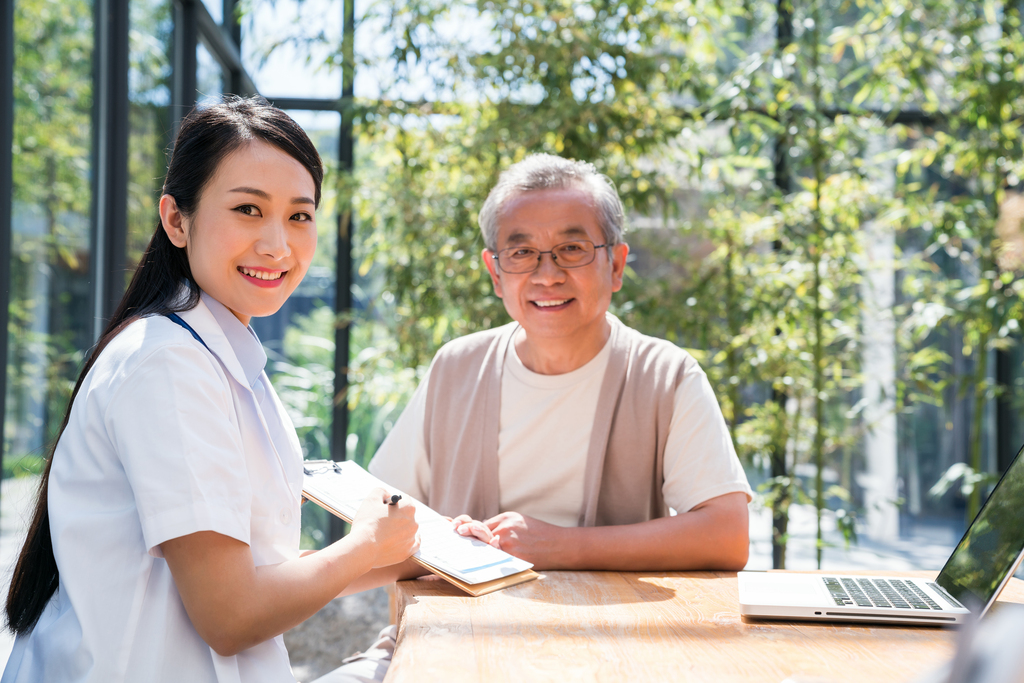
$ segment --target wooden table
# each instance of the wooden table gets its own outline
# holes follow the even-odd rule
[[[738,612],[736,573],[728,572],[645,573],[593,572],[546,572],[542,579],[477,598],[467,596],[445,582],[436,579],[400,582],[395,589],[395,606],[399,627],[397,650],[385,681],[513,683],[593,681],[704,681],[714,683],[760,681],[778,683],[790,677],[799,682],[906,682],[942,664],[953,655],[955,631],[941,628],[882,625],[833,625],[825,623],[743,621]],[[999,602],[1024,602],[1024,582],[1014,578],[1002,594]],[[935,572],[907,572],[901,574],[934,577]]]

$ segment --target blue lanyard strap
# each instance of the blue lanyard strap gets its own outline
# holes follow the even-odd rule
[[[194,329],[179,316],[175,313],[169,313],[164,316],[185,329],[198,341],[209,350],[209,348],[203,340]]]

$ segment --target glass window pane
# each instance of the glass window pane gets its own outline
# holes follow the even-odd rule
[[[4,435],[5,473],[39,472],[46,447],[59,426],[85,349],[91,344],[92,312],[90,293],[90,169],[92,90],[93,8],[90,0],[43,0],[15,3],[13,216],[8,371]]]
[[[342,0],[278,0],[274,2],[257,2],[243,18],[242,59],[256,86],[266,97],[312,97],[328,99],[341,97],[341,79],[340,68],[321,68],[328,56],[341,45],[343,8]],[[271,46],[281,44],[267,56]],[[287,42],[291,38],[296,38],[297,42]]]
[[[170,118],[171,40],[173,26],[170,0],[132,0],[130,11],[129,133],[128,244],[128,262],[133,266],[138,262],[153,233],[157,221],[158,203],[166,166],[165,150],[169,147]]]
[[[201,39],[197,46],[197,72],[196,76],[197,90],[197,103],[206,104],[220,101],[224,90],[224,76],[222,67]]]
[[[221,24],[223,17],[223,0],[203,0],[203,3],[216,23]]]

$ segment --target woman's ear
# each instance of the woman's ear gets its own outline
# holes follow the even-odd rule
[[[161,222],[163,228],[172,244],[180,248],[186,247],[187,243],[187,231],[185,225],[185,218],[178,208],[175,198],[167,193],[161,196],[159,207]]]

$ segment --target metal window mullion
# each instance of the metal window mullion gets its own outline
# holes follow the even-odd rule
[[[999,394],[996,399],[995,434],[997,457],[997,471],[1005,472],[1020,447],[1019,439],[1019,430],[1015,429],[1019,418],[1019,411],[1015,409],[1013,388],[1017,366],[1014,363],[1014,355],[1012,350],[996,349],[995,377],[996,385],[1006,387],[1006,391]]]
[[[345,319],[351,312],[351,234],[353,225],[351,197],[338,197],[338,226],[336,256],[335,313],[339,320],[344,322],[335,326],[335,369],[334,404],[332,427],[332,459],[339,461],[346,459],[346,446],[348,427],[347,397],[349,361],[349,325]],[[351,99],[353,91],[354,71],[353,59],[354,19],[354,0],[346,0],[343,46],[342,88],[343,98]],[[339,174],[350,174],[354,167],[354,145],[351,121],[351,109],[342,112],[339,136]]]
[[[196,16],[196,0],[174,0],[174,13],[172,75],[172,113],[173,128],[172,141],[176,136],[182,118],[189,112],[196,102],[198,60],[197,59],[198,35]]]
[[[784,128],[776,137],[773,163],[774,181],[778,190],[787,195],[791,190],[789,169],[787,159],[789,148],[789,133]],[[776,49],[780,52],[792,43],[793,27],[792,8],[790,0],[777,0]],[[783,452],[773,451],[771,459],[771,473],[772,477],[790,476],[786,469],[786,456],[783,448]],[[773,541],[772,548],[772,568],[783,568],[785,561],[785,546]],[[778,509],[773,509],[772,531],[785,533],[789,522],[787,514],[779,514]],[[787,399],[786,393],[772,387],[770,400],[781,406],[785,406]],[[773,251],[779,251],[782,247],[781,239],[775,239],[772,245]],[[775,335],[779,335],[781,331],[776,327]]]
[[[0,289],[3,293],[2,305],[0,305],[0,460],[3,456],[4,444],[2,437],[5,417],[10,281],[10,265],[12,253],[13,175],[13,134],[14,112],[13,74],[14,66],[14,17],[13,2],[4,2],[0,15],[0,67]]]
[[[197,36],[201,36],[206,46],[228,76],[226,88],[238,88],[240,95],[250,95],[258,92],[242,63],[239,45],[234,42],[230,29],[216,23],[206,6],[195,0],[190,3],[194,14],[194,25],[197,32]]]
[[[335,325],[334,392],[332,422],[331,459],[338,461],[346,459],[349,416],[347,395],[349,386],[348,377],[350,358],[350,327],[352,272],[352,235],[354,223],[351,196],[338,197],[338,227],[336,257],[335,310],[336,318],[340,323]],[[342,81],[342,98],[351,103],[354,92],[354,0],[345,0]],[[339,140],[339,173],[351,174],[354,168],[354,146],[352,122],[352,110],[350,106],[342,112]],[[344,534],[344,526],[338,518],[331,516],[329,533],[332,543]]]
[[[223,12],[223,25],[225,33],[234,45],[240,49],[241,43],[241,27],[240,18],[238,12],[239,0],[223,0]]]
[[[96,7],[94,63],[92,236],[91,260],[93,279],[93,338],[98,339],[124,292],[127,263],[128,110],[129,30],[129,0],[97,0]]]
[[[289,110],[324,111],[336,111],[343,114],[351,105],[351,100],[346,98],[336,99],[303,98],[291,97],[267,97],[272,101],[274,105],[282,109]]]
[[[245,71],[242,67],[241,60],[241,26],[237,10],[238,0],[222,0],[222,31],[229,43],[234,46],[235,50],[239,55],[238,64],[228,69],[228,77],[225,86],[225,91],[233,94],[244,95],[254,94],[255,90],[247,92],[245,82]]]

